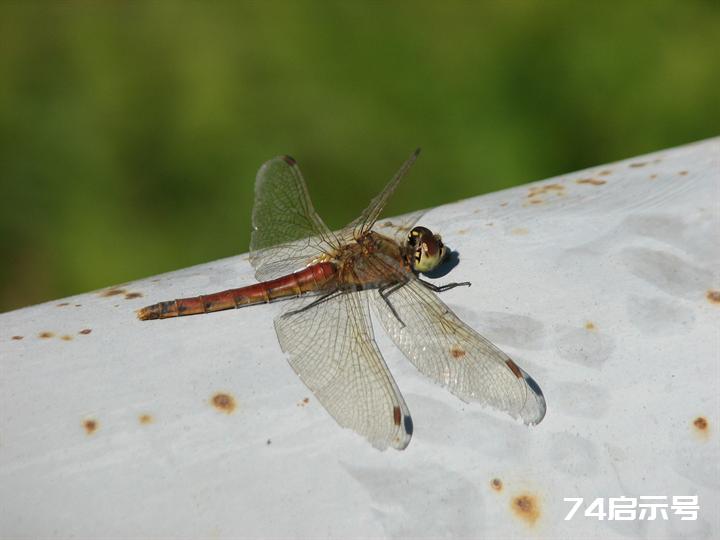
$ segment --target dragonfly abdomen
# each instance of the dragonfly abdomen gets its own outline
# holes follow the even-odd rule
[[[138,311],[138,317],[142,320],[159,319],[207,313],[269,302],[290,297],[296,297],[308,292],[322,290],[337,275],[337,268],[333,263],[325,262],[312,265],[300,271],[275,279],[243,287],[210,294],[161,302],[145,307]]]

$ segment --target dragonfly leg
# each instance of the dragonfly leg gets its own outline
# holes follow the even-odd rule
[[[431,290],[438,293],[440,292],[444,292],[459,286],[471,286],[470,282],[449,283],[447,284],[438,286],[431,283],[418,278],[418,280],[422,285]]]
[[[343,293],[345,291],[339,290],[335,290],[320,297],[307,305],[295,310],[289,311],[281,316],[286,317],[297,314],[314,307],[326,301],[331,299],[333,297]]]
[[[395,317],[400,323],[403,328],[405,327],[405,324],[399,316],[397,312],[392,304],[389,299],[390,294],[398,290],[407,283],[403,281],[395,284],[387,285],[383,286],[378,289],[378,292],[390,309]]]

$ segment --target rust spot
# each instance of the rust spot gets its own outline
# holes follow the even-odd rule
[[[678,175],[682,176],[686,176],[688,173],[688,171],[687,170],[683,170],[678,172]]]
[[[508,202],[504,202],[499,205],[502,207],[507,207],[509,203]]]
[[[529,204],[541,204],[545,201],[536,197],[552,192],[559,196],[564,194],[565,186],[560,184],[546,184],[548,185],[530,187],[527,196],[530,199]]]
[[[24,339],[24,336],[19,335],[15,335],[10,339],[15,340],[20,340]]]
[[[90,334],[92,331],[92,329],[87,328],[80,331],[79,330],[79,334],[86,335]]]
[[[298,402],[297,405],[298,407],[302,407],[306,406],[309,402],[309,398],[307,397],[305,397],[302,401]]]
[[[605,180],[592,178],[582,178],[575,181],[578,184],[585,184],[594,185],[596,186],[605,184],[606,182]]]
[[[514,235],[526,235],[529,233],[528,229],[524,228],[516,228],[509,231]]]
[[[646,166],[649,163],[645,162],[635,162],[629,164],[629,167],[634,168],[638,168]]]
[[[394,423],[396,426],[400,426],[402,418],[402,415],[400,407],[396,406],[393,409],[393,419]]]
[[[519,367],[510,359],[508,359],[507,361],[506,359],[506,364],[517,378],[522,378],[522,373]]]
[[[652,174],[648,177],[653,180],[657,178],[657,174]]]
[[[530,187],[528,197],[532,197],[535,194],[539,194],[546,193],[552,191],[561,191],[565,189],[565,186],[558,184],[546,184],[548,185],[536,186]]]
[[[94,433],[98,428],[98,423],[96,420],[92,419],[88,419],[83,422],[83,424],[84,428],[87,434],[90,435]]]
[[[461,235],[467,234],[468,233],[470,229],[464,228],[466,229],[462,229],[458,230],[456,234]]]
[[[118,295],[126,293],[125,289],[119,288],[111,288],[100,293],[101,296],[105,297],[109,297]]]
[[[513,511],[517,516],[525,521],[532,526],[536,522],[540,515],[540,510],[538,501],[536,497],[529,494],[523,493],[513,498],[511,502],[511,507]]]
[[[129,299],[127,300],[139,298],[143,296],[143,294],[139,292],[130,292],[125,294],[125,299]]]
[[[80,304],[75,304],[75,307],[82,307],[82,305]]]
[[[612,171],[608,169],[606,170],[601,171],[597,174],[600,176],[607,176],[613,173],[612,172]]]
[[[65,334],[61,336],[61,339],[65,341],[70,341],[74,339],[73,336],[66,334]]]
[[[465,350],[462,348],[456,345],[457,346],[453,346],[450,350],[451,355],[456,359],[459,359],[463,357],[467,354]]]
[[[236,406],[235,400],[231,395],[224,393],[217,393],[212,397],[211,402],[214,407],[223,412],[230,414],[235,410]]]
[[[592,321],[588,321],[587,323],[586,321],[585,327],[587,330],[592,331],[596,330],[596,326],[595,325]]]
[[[138,417],[139,422],[142,424],[149,424],[153,422],[154,421],[153,417],[149,414],[143,414]]]
[[[709,436],[709,423],[707,419],[703,416],[699,416],[694,419],[692,423],[695,429],[695,434],[702,440],[707,440]]]
[[[64,307],[70,305],[68,302],[64,302],[57,304],[56,307]]]
[[[503,487],[502,481],[498,478],[493,478],[490,483],[491,488],[496,491],[501,491]]]
[[[39,333],[38,336],[43,339],[48,339],[54,337],[55,334],[53,332],[46,331]]]
[[[706,296],[709,302],[716,304],[720,304],[720,291],[711,289],[707,291]]]

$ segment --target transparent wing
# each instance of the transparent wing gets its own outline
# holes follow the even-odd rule
[[[312,205],[305,182],[295,161],[290,156],[279,156],[265,163],[260,169],[256,177],[254,206],[252,216],[253,229],[250,245],[250,261],[256,272],[256,278],[261,281],[282,276],[306,266],[309,261],[335,249],[338,245],[335,237],[315,211]]]
[[[406,243],[409,233],[412,228],[428,210],[419,210],[390,219],[385,219],[375,223],[373,229],[378,232],[395,240],[402,245]],[[348,243],[354,240],[356,231],[351,224],[341,231],[335,231],[335,235],[341,243]]]
[[[443,385],[462,400],[483,403],[507,412],[513,417],[520,418],[527,424],[537,424],[543,419],[546,409],[545,399],[537,383],[504,353],[464,323],[432,292],[427,289],[416,279],[412,279],[387,297],[405,326],[393,313],[377,291],[373,291],[374,303],[382,324],[390,337],[420,372]]]
[[[354,237],[358,238],[364,233],[370,230],[373,226],[387,202],[401,180],[407,173],[419,155],[420,149],[418,148],[405,162],[379,195],[376,196],[362,214],[355,220],[348,225],[346,229],[353,230]]]
[[[295,313],[282,315],[275,320],[275,327],[281,347],[289,356],[289,362],[300,378],[341,426],[350,428],[364,436],[379,450],[390,446],[402,450],[411,442],[412,422],[409,411],[374,341],[365,292],[341,293],[311,308]],[[290,309],[297,309],[300,302],[290,302]]]

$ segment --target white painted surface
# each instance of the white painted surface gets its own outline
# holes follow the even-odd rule
[[[412,412],[415,425],[413,441],[405,452],[377,451],[355,433],[339,428],[298,380],[280,352],[271,323],[278,304],[196,317],[140,322],[133,311],[149,303],[253,283],[253,273],[244,255],[124,285],[120,294],[90,293],[0,315],[0,537],[315,537],[720,538],[719,343],[720,305],[709,300],[708,291],[720,289],[720,138],[584,171],[432,209],[421,223],[442,233],[446,243],[460,252],[461,263],[440,282],[471,280],[474,287],[446,292],[442,298],[465,320],[513,356],[541,384],[548,402],[548,415],[539,426],[529,429],[502,414],[463,403],[419,375],[376,327],[379,344]],[[698,521],[682,521],[671,512],[668,521],[600,521],[578,515],[568,522],[563,519],[570,507],[563,497],[619,497],[699,495]],[[526,493],[538,507],[534,524],[511,510],[513,498]],[[216,392],[227,392],[237,401],[234,413],[222,413],[209,402]],[[698,415],[708,419],[704,434],[692,425]],[[504,483],[500,492],[490,488],[493,477]],[[96,430],[88,435],[84,421],[95,420]],[[126,299],[125,293],[141,293],[143,297]]]

